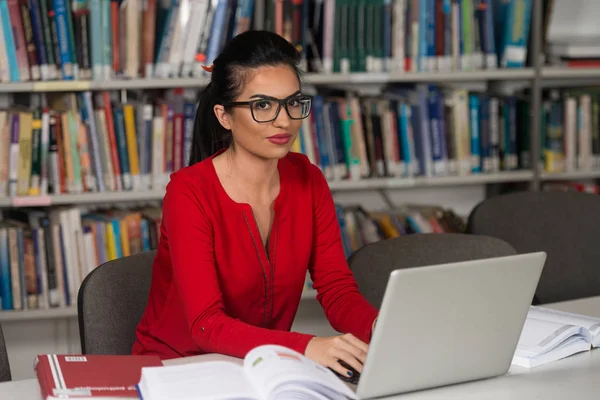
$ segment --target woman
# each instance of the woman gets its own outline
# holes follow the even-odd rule
[[[190,166],[173,173],[164,198],[161,237],[154,265],[148,305],[137,330],[137,339],[133,349],[134,354],[155,354],[168,358],[207,353],[218,353],[242,358],[252,348],[265,344],[279,344],[295,350],[341,374],[352,375],[339,361],[344,361],[357,371],[361,372],[377,312],[361,295],[346,262],[332,196],[322,172],[303,155],[289,152],[304,120],[310,113],[310,98],[301,94],[298,51],[288,42],[276,34],[263,31],[250,31],[233,38],[214,62],[210,82],[200,97],[194,130]],[[318,297],[333,328],[345,335],[324,338],[290,331],[301,297],[307,269],[311,275]]]

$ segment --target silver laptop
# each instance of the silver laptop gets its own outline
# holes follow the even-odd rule
[[[356,393],[359,398],[368,399],[503,375],[508,371],[546,259],[545,252],[518,255],[398,270],[391,272],[380,310],[380,314]]]

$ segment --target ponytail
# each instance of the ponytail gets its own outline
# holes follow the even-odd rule
[[[230,143],[230,132],[221,125],[216,116],[213,109],[216,102],[216,97],[213,93],[214,89],[213,83],[209,83],[201,92],[195,118],[192,141],[189,163],[188,165],[192,165],[205,159],[222,149],[226,149]]]
[[[248,72],[264,66],[287,65],[294,69],[300,80],[300,54],[294,46],[281,36],[269,31],[263,31],[249,30],[232,38],[206,71],[211,73],[211,81],[205,89],[201,92],[194,125],[189,163],[190,166],[209,158],[218,151],[233,145],[231,132],[221,125],[214,112],[214,105],[235,101],[242,89]]]

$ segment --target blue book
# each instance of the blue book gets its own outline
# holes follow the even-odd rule
[[[221,49],[221,43],[224,35],[228,34],[225,30],[228,4],[227,0],[219,0],[217,7],[214,14],[212,29],[211,29],[209,42],[207,50],[207,57],[206,64],[211,65],[217,56]]]
[[[427,71],[436,71],[436,26],[435,22],[436,18],[436,0],[427,0],[426,17],[426,35],[427,57]]]
[[[399,102],[398,105],[399,110],[398,113],[398,125],[399,143],[401,143],[402,158],[405,164],[405,168],[404,175],[411,176],[416,173],[417,163],[418,162],[415,158],[414,149],[413,135],[411,123],[411,110],[410,105],[408,105],[404,102]]]
[[[0,294],[2,309],[5,310],[10,310],[14,309],[13,302],[10,269],[9,246],[8,241],[8,230],[4,227],[0,226]]]
[[[44,40],[42,19],[41,14],[41,10],[39,2],[41,0],[29,0],[29,7],[32,31],[41,72],[41,79],[46,80],[50,79],[49,75],[47,51]]]
[[[469,105],[471,150],[471,171],[478,174],[481,170],[480,155],[480,136],[479,113],[479,95],[475,93],[469,93]]]
[[[532,0],[513,0],[508,3],[504,21],[506,25],[504,29],[502,54],[501,59],[501,66],[505,68],[523,68],[526,60],[528,39],[531,21]]]
[[[439,91],[434,86],[430,86],[428,96],[428,107],[430,127],[431,149],[434,174],[439,175],[445,173],[444,151],[442,135],[440,123],[441,120],[439,112],[439,106],[440,98]]]
[[[326,135],[324,113],[324,98],[318,95],[313,98],[313,108],[317,140],[320,162],[320,167],[326,174],[326,178],[329,174],[328,172],[333,167],[331,164],[329,154],[329,146]]]
[[[492,168],[492,153],[491,142],[490,119],[490,100],[488,96],[483,93],[480,97],[479,113],[480,123],[480,169],[484,172],[490,172]]]
[[[115,119],[114,124],[115,133],[117,141],[118,156],[121,169],[121,174],[123,182],[123,188],[129,191],[132,187],[127,146],[125,126],[123,109],[120,105],[116,105],[113,109]]]
[[[427,35],[427,26],[428,4],[429,0],[419,0],[419,12],[418,21],[419,25],[418,38],[418,71],[423,72],[427,71],[428,50]]]
[[[67,12],[67,0],[53,0],[54,10],[61,61],[62,75],[63,80],[74,80],[74,74],[73,69],[75,60],[71,59],[72,51],[71,47],[73,46],[70,40],[68,25],[68,20],[71,16]]]
[[[2,21],[3,36],[5,41],[10,79],[13,82],[18,82],[20,79],[19,68],[17,59],[13,33],[7,1],[0,1],[0,17]]]
[[[104,79],[104,47],[103,38],[104,40],[102,21],[102,9],[101,0],[90,0],[89,6],[90,14],[91,63],[92,71],[92,76],[94,80],[100,80]]]
[[[429,177],[433,175],[433,164],[431,144],[429,108],[427,99],[428,93],[427,87],[423,85],[418,85],[416,90],[411,95],[411,102],[413,106],[412,111],[412,116],[413,138],[415,142],[415,150],[419,163],[420,174],[424,176]]]
[[[188,165],[191,152],[194,121],[195,113],[196,111],[194,103],[186,102],[184,105],[184,112],[183,110],[184,118],[184,154],[184,166]],[[152,118],[146,121],[146,128],[149,132],[147,136],[150,138],[152,134]],[[148,171],[151,171],[151,157],[147,157],[148,163]],[[148,142],[148,146],[150,145]]]

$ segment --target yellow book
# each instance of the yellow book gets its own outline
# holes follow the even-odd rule
[[[400,236],[400,234],[394,225],[389,214],[385,213],[372,213],[372,216],[376,217],[380,221],[380,226],[386,239],[395,238]]]
[[[120,225],[120,230],[121,242],[123,257],[129,256],[131,254],[130,250],[129,237],[127,222],[127,218],[123,218],[119,221]]]
[[[116,260],[117,256],[117,251],[116,247],[115,234],[113,229],[112,222],[108,222],[104,225],[106,225],[106,249],[108,257],[108,261]]]
[[[19,155],[18,162],[17,185],[17,196],[28,196],[29,192],[31,174],[32,158],[32,124],[33,118],[32,113],[26,112],[19,112]]]
[[[141,179],[140,175],[137,142],[136,124],[133,104],[125,104],[123,107],[125,126],[125,130],[127,142],[127,146],[130,170],[133,183],[133,188],[136,189],[140,188],[141,184]]]

